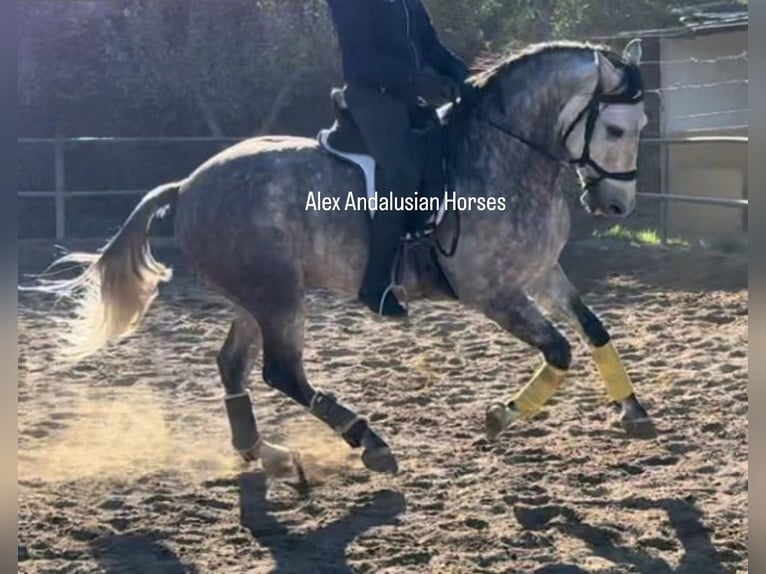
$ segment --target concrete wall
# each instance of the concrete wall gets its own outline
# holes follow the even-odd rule
[[[661,131],[664,136],[684,136],[747,135],[747,112],[730,110],[747,110],[747,59],[721,60],[718,59],[747,52],[747,31],[731,31],[680,38],[661,38]],[[747,197],[747,145],[719,143],[699,145],[666,145],[662,160],[665,192],[671,194],[739,198]],[[689,236],[719,236],[736,235],[746,231],[743,209],[667,202],[668,233]],[[679,89],[678,86],[705,85],[700,87]],[[712,63],[691,61],[695,60],[719,60]]]

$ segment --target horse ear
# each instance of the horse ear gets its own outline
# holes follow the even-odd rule
[[[626,45],[623,51],[623,58],[626,63],[636,65],[636,66],[640,65],[642,54],[642,44],[640,38],[634,38]]]
[[[597,52],[597,63],[602,81],[602,87],[607,93],[618,88],[622,81],[622,74],[612,62],[602,52]]]

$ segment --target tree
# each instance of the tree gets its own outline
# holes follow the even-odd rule
[[[279,115],[299,91],[320,82],[322,78],[333,73],[331,55],[334,51],[330,23],[319,2],[230,0],[225,2],[190,2],[186,0],[165,0],[158,2],[135,0],[127,7],[124,33],[125,51],[132,66],[125,82],[136,101],[165,105],[175,103],[196,109],[211,134],[265,133],[273,127]]]
[[[92,118],[98,114],[105,119],[118,107],[128,127],[139,116],[159,131],[207,132],[213,135],[246,135],[270,131],[293,98],[324,85],[325,95],[333,78],[339,78],[334,35],[323,1],[229,0],[218,2],[197,2],[186,0],[117,0],[108,3],[96,0],[65,2],[47,0],[20,3],[19,103],[65,126],[69,133],[78,132],[78,126],[92,126]]]
[[[110,3],[95,1],[65,2],[43,1],[19,3],[18,17],[19,31],[18,69],[19,79],[19,104],[34,107],[38,114],[43,114],[51,124],[55,123],[65,129],[82,121],[94,104],[110,97],[115,80],[111,64],[115,55],[112,50],[114,33],[111,17],[116,7]]]
[[[328,88],[341,80],[339,56],[326,0],[110,0],[32,0],[19,3],[19,101],[31,122],[43,123],[50,132],[54,122],[72,134],[109,133],[247,135],[271,132],[302,115],[329,122]],[[671,9],[691,4],[693,0],[452,0],[425,0],[443,41],[470,62],[487,54],[496,55],[529,43],[560,38],[585,39],[622,30],[659,27],[678,23]]]

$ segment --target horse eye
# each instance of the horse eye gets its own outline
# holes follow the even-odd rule
[[[609,125],[606,129],[607,135],[610,139],[619,139],[624,135],[625,131],[621,128],[614,126]]]

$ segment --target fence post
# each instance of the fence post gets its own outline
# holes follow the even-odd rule
[[[666,200],[662,200],[660,203],[660,227],[661,243],[663,246],[667,245],[668,235],[668,208]],[[661,179],[661,193],[664,195],[669,195],[668,186],[669,173],[668,175],[669,165],[668,150],[666,146],[662,151],[661,155],[662,161],[662,171],[663,175]]]
[[[742,198],[749,200],[748,175],[748,171],[746,168],[742,170],[743,174],[742,185]],[[749,231],[749,210],[747,206],[742,211],[742,218],[741,222],[742,226],[742,230],[746,235]]]
[[[54,169],[55,191],[55,235],[57,241],[63,241],[66,235],[65,222],[66,203],[65,198],[65,177],[64,138],[61,130],[57,128],[54,145]]]
[[[670,165],[669,156],[669,146],[662,144],[660,148],[660,193],[664,195],[669,194],[669,169]],[[667,245],[668,217],[666,201],[661,199],[660,204],[660,229],[661,243],[663,246]],[[668,131],[667,122],[667,112],[664,101],[660,98],[660,137]]]

